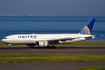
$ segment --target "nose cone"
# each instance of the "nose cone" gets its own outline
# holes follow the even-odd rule
[[[6,43],[7,42],[7,38],[6,37],[2,39],[1,42]]]
[[[2,39],[1,42],[4,42],[4,39]]]
[[[1,42],[6,43],[6,40],[4,39],[2,39]]]

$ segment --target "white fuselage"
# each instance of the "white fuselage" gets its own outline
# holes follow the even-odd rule
[[[48,41],[50,43],[72,43],[86,40],[85,37],[95,36],[93,35],[89,35],[75,34],[18,34],[14,35],[6,36],[3,40],[2,38],[2,42],[9,44],[36,44],[36,42],[41,41]],[[63,39],[64,38],[71,38],[71,41],[70,39],[63,41],[59,39]],[[60,40],[58,41],[52,41],[54,40]]]

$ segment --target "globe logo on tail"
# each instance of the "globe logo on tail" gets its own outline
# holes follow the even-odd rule
[[[88,27],[86,26],[81,30],[80,34],[90,35],[90,31]]]

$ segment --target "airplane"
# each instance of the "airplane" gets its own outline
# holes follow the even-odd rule
[[[91,32],[95,21],[95,19],[91,19],[83,29],[77,34],[19,34],[11,35],[4,37],[1,41],[4,43],[8,44],[10,49],[12,43],[13,44],[26,44],[28,46],[33,46],[37,45],[39,47],[47,47],[50,43],[53,47],[55,43],[56,44],[61,44],[74,43],[87,40],[92,39],[96,37],[100,36],[102,35],[90,35]]]

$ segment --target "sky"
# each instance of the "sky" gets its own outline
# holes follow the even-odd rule
[[[0,0],[0,14],[11,13],[11,14],[15,12],[17,13],[15,14],[20,14],[18,13],[25,14],[37,14],[46,15],[50,15],[65,16],[78,15],[82,16],[81,15],[85,16],[84,15],[88,16],[86,15],[98,15],[105,16],[105,0]]]

